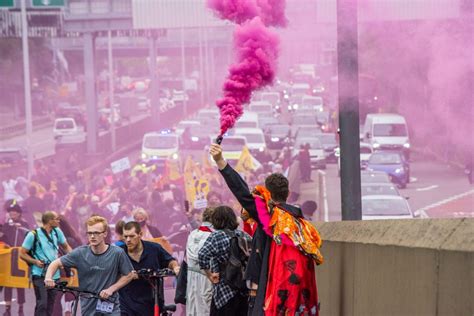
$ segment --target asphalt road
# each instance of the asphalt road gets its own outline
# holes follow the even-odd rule
[[[406,189],[400,189],[400,194],[407,198],[411,209],[421,217],[443,218],[444,217],[474,217],[474,186],[469,184],[465,175],[462,170],[455,166],[450,166],[419,155],[413,155],[410,165],[411,171],[411,180]],[[340,179],[337,175],[337,165],[328,165],[326,172],[326,178],[328,202],[329,216],[330,221],[340,220],[341,215],[340,186]]]
[[[32,138],[30,142],[33,153],[34,159],[39,159],[44,157],[49,156],[55,153],[55,142],[53,134],[53,126],[37,130],[32,133]],[[26,134],[7,139],[1,141],[1,147],[8,148],[26,148]],[[135,122],[142,119],[149,114],[142,113],[144,114],[139,114],[131,118],[131,122]],[[108,131],[101,130],[98,135],[105,135]],[[129,124],[126,120],[122,123],[125,125]]]

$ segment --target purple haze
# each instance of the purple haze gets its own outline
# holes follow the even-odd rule
[[[259,0],[255,1],[239,0],[209,0],[208,4],[221,18],[229,20],[239,24],[234,33],[234,43],[237,59],[236,63],[230,66],[228,76],[223,86],[223,93],[224,97],[216,102],[221,114],[221,135],[234,126],[235,122],[243,114],[243,104],[248,103],[253,91],[271,83],[275,76],[279,45],[279,39],[277,35],[269,30],[267,26],[286,26],[286,19],[284,15],[285,2],[281,0]]]

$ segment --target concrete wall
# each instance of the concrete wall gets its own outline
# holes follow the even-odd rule
[[[329,222],[316,224],[324,241],[321,249],[325,259],[325,263],[317,268],[317,279],[321,305],[321,315],[398,315],[474,315],[474,219],[417,219],[412,220],[362,221]]]

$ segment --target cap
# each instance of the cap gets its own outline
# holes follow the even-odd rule
[[[10,199],[5,202],[4,208],[6,211],[7,212],[15,211],[19,213],[22,213],[22,210],[17,200],[15,199]]]

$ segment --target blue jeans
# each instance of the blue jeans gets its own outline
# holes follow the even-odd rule
[[[35,312],[35,316],[47,316],[52,315],[55,300],[56,292],[55,290],[49,289],[46,288],[44,282],[44,277],[36,276],[32,276],[33,283],[36,300]]]

